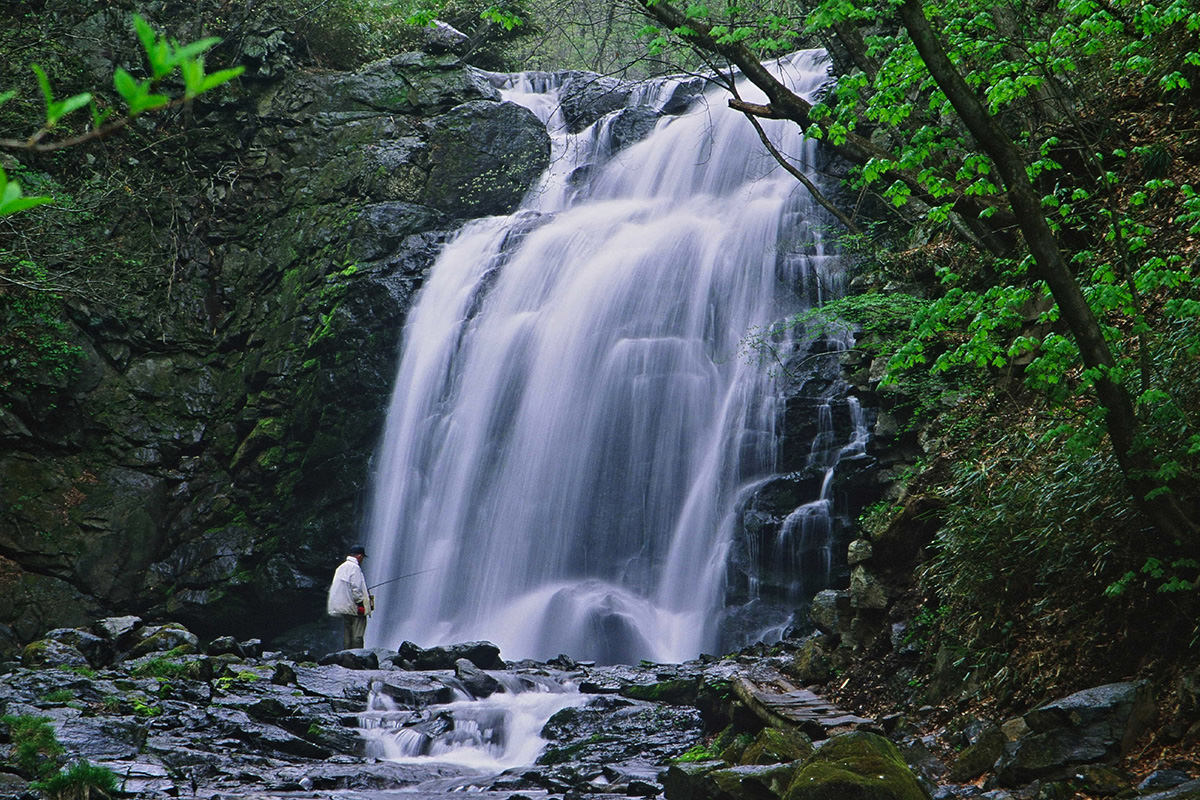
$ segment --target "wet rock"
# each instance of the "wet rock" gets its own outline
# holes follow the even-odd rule
[[[747,765],[732,767],[721,766],[715,769],[683,770],[669,769],[670,777],[663,775],[664,792],[668,800],[687,797],[691,800],[764,800],[781,797],[793,778],[797,768],[797,764],[774,764],[770,765]]]
[[[869,560],[872,556],[872,546],[870,541],[866,539],[857,539],[848,544],[847,560],[847,564],[852,567],[865,561]]]
[[[789,675],[806,684],[817,684],[824,683],[832,677],[832,663],[826,650],[816,638],[807,638],[793,655],[791,664],[784,669]]]
[[[562,85],[560,97],[561,112],[569,131],[577,133],[607,114],[624,108],[634,88],[634,84],[613,78],[590,73],[573,73]]]
[[[379,666],[379,658],[373,649],[351,649],[329,653],[319,660],[319,665],[324,666],[335,665],[354,670],[376,670]]]
[[[207,648],[207,652],[211,655],[234,655],[239,657],[245,657],[236,639],[231,636],[223,636],[215,639],[210,642]]]
[[[726,766],[724,762],[718,761],[673,763],[659,776],[666,800],[706,800],[704,780],[709,773]]]
[[[808,736],[797,730],[768,727],[759,732],[753,741],[741,755],[741,763],[747,765],[759,765],[785,763],[807,758],[813,751],[813,743]]]
[[[817,593],[814,597],[809,612],[809,617],[818,630],[829,635],[839,637],[849,629],[849,624],[853,614],[849,591],[827,589]]]
[[[496,679],[477,667],[469,659],[461,658],[455,662],[455,675],[475,698],[485,698],[495,693],[504,691],[504,687]]]
[[[465,658],[481,670],[503,670],[506,665],[500,657],[500,650],[496,645],[485,641],[470,642],[425,649],[406,641],[398,649],[397,664],[401,661],[408,662],[414,670],[453,670],[458,659]]]
[[[881,610],[886,608],[888,603],[886,592],[882,584],[875,575],[864,566],[860,564],[852,569],[850,580],[850,603],[852,607],[860,609]]]
[[[950,769],[949,776],[955,782],[964,783],[973,779],[992,769],[1004,751],[1005,737],[999,727],[993,724],[983,724],[970,738],[969,743],[959,754]]]
[[[135,642],[129,656],[134,658],[151,653],[174,651],[184,653],[196,653],[199,649],[199,638],[179,623],[170,623],[159,626],[145,626],[135,633]]]
[[[639,106],[624,109],[615,114],[608,128],[609,144],[613,151],[618,151],[638,142],[653,132],[661,118],[661,114],[654,109]]]
[[[106,639],[85,630],[74,628],[60,628],[48,631],[44,638],[67,644],[82,653],[93,667],[102,667],[111,663],[115,654],[115,650],[112,643]]]
[[[510,213],[516,209],[526,192],[549,164],[550,140],[544,126],[531,111],[515,104],[472,100],[429,122],[429,173],[421,199],[422,203],[455,218],[468,218]]]
[[[1109,797],[1129,790],[1132,784],[1130,776],[1113,768],[1102,765],[1086,765],[1075,770],[1072,788],[1076,789],[1080,788],[1088,794],[1101,797]]]
[[[857,800],[928,800],[929,796],[903,760],[895,745],[881,736],[861,731],[835,736],[826,741],[796,773],[784,796],[785,800],[842,800],[853,797]]]
[[[1154,718],[1155,711],[1146,682],[1110,684],[1085,690],[1037,708],[1021,716],[1022,725],[1008,725],[1006,734],[1014,737],[997,766],[997,776],[1003,786],[1013,786],[1039,779],[1068,777],[1076,766],[1114,759],[1128,751]]]
[[[703,734],[703,724],[698,710],[686,707],[666,706],[600,695],[585,706],[566,708],[552,716],[540,733],[549,743],[537,763],[547,765],[569,763],[576,764],[604,764],[637,758],[661,761],[678,756],[701,741]]]
[[[622,696],[640,700],[680,704],[694,704],[701,686],[697,677],[682,676],[676,677],[672,676],[664,680],[657,680],[647,683],[630,683],[621,687],[620,692]]]
[[[1152,772],[1136,786],[1139,792],[1147,792],[1160,791],[1178,786],[1191,780],[1191,776],[1185,771],[1173,769],[1157,770]]]
[[[128,759],[134,757],[140,750],[146,735],[146,728],[134,719],[107,717],[102,719],[81,717],[77,713],[69,716],[60,710],[51,714],[58,740],[69,754],[76,759],[86,759],[94,761],[106,759]]]
[[[1171,788],[1139,795],[1139,800],[1200,800],[1200,780],[1192,780]]]
[[[31,643],[22,650],[21,657],[22,664],[27,667],[90,667],[89,661],[84,654],[70,644],[49,639],[43,639]]]

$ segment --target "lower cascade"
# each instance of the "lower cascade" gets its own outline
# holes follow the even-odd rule
[[[539,734],[548,718],[562,709],[583,704],[586,698],[572,685],[547,676],[497,672],[480,673],[495,686],[493,692],[477,699],[463,684],[456,685],[454,701],[415,710],[407,709],[397,703],[377,684],[372,687],[365,712],[359,714],[359,726],[366,740],[366,755],[390,761],[436,761],[479,770],[500,770],[533,763],[546,744]]]
[[[841,291],[841,264],[822,236],[828,222],[799,183],[772,160],[743,116],[681,79],[658,79],[631,92],[628,104],[573,134],[562,114],[561,82],[551,74],[493,75],[506,99],[525,105],[546,121],[553,143],[552,166],[516,214],[473,221],[443,250],[408,318],[385,435],[377,457],[368,526],[369,579],[420,573],[380,588],[367,644],[389,646],[408,639],[424,646],[476,639],[493,640],[509,658],[547,659],[561,653],[602,663],[671,662],[783,632],[791,609],[832,580],[831,528],[840,510],[829,487],[840,458],[862,456],[866,430],[860,411],[838,415],[829,410],[835,379],[810,380],[825,415],[854,417],[840,425],[818,423],[806,464],[780,465],[781,424],[799,379],[789,370],[770,369],[747,343],[765,331],[772,348],[792,359],[803,341],[779,322]],[[747,537],[756,493],[785,471],[821,474],[779,531]],[[812,50],[778,62],[778,74],[802,93],[815,93],[827,76],[824,55]],[[811,168],[818,153],[786,123],[764,122],[769,134]],[[668,115],[690,87],[694,96],[686,114]],[[832,353],[847,344],[825,338],[821,346]],[[791,570],[781,581],[763,571]]]

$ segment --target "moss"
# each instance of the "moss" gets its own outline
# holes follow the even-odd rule
[[[622,688],[621,695],[634,699],[657,702],[689,704],[695,700],[699,687],[696,679],[673,679],[647,685],[631,685]]]
[[[710,744],[699,743],[672,760],[675,763],[694,763],[720,760],[720,756],[713,748]]]
[[[928,795],[904,762],[895,745],[881,736],[864,732],[855,732],[834,737],[826,742],[799,771],[788,788],[783,800],[929,800]]]
[[[768,764],[788,762],[806,758],[813,752],[812,742],[804,733],[794,730],[783,730],[775,728],[764,728],[750,745],[746,747],[740,758],[741,764]]]

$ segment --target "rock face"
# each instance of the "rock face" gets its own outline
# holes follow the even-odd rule
[[[264,43],[236,88],[193,104],[189,122],[156,147],[152,171],[120,148],[145,146],[118,136],[113,142],[116,176],[88,185],[86,164],[38,165],[95,218],[86,236],[108,230],[110,259],[85,268],[125,289],[112,295],[72,295],[67,302],[63,343],[82,353],[69,379],[34,374],[22,388],[0,388],[0,574],[0,619],[12,620],[0,643],[9,652],[53,626],[76,626],[118,608],[183,620],[199,632],[212,632],[215,621],[237,635],[315,642],[328,635],[321,610],[328,579],[354,534],[369,462],[390,392],[399,329],[440,243],[465,219],[511,211],[549,160],[549,137],[530,111],[503,102],[487,79],[451,55],[403,54],[349,74],[298,70],[285,49],[269,47],[272,30],[238,30],[243,42]],[[58,17],[136,47],[122,15],[77,3]],[[85,82],[110,85],[112,63],[100,57]],[[115,197],[103,187],[124,183],[128,192]],[[287,629],[315,619],[317,624],[288,636]],[[158,201],[141,195],[157,186]]]
[[[1037,708],[1005,724],[1003,728],[1010,740],[996,766],[997,776],[1003,785],[1014,785],[1044,778],[1061,778],[1080,765],[1110,760],[1129,751],[1135,741],[1154,721],[1155,712],[1147,682],[1109,684],[1081,691]]]

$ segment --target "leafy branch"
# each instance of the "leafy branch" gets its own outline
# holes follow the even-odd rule
[[[102,108],[92,93],[84,92],[62,99],[56,98],[48,75],[41,66],[32,64],[45,104],[45,120],[39,129],[26,139],[0,138],[0,148],[36,152],[52,152],[101,139],[125,127],[134,119],[147,112],[162,111],[187,103],[196,97],[229,82],[243,73],[244,66],[207,73],[203,54],[221,41],[216,37],[207,37],[189,44],[181,44],[155,31],[141,16],[133,14],[134,29],[144,51],[150,76],[140,80],[119,66],[114,73],[114,87],[127,107],[124,115],[113,119],[113,108]],[[0,217],[20,212],[52,201],[49,197],[25,196],[19,184],[0,169]],[[91,123],[85,133],[45,142],[65,118],[86,107],[91,110]],[[172,97],[161,92],[161,85],[177,71],[183,81],[182,96]],[[0,92],[0,106],[17,95],[15,91]]]

